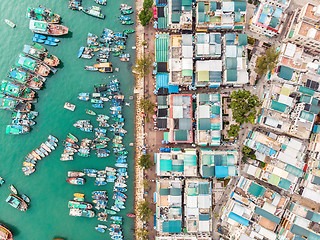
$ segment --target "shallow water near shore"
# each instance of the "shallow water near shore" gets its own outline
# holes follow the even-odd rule
[[[95,187],[93,178],[86,178],[87,182],[84,186],[74,186],[66,183],[67,171],[88,168],[103,169],[107,166],[114,166],[115,158],[112,154],[107,158],[97,158],[92,150],[90,158],[83,158],[75,155],[75,161],[61,162],[59,158],[63,150],[62,142],[66,137],[67,133],[71,132],[80,139],[87,137],[93,139],[93,133],[85,133],[71,126],[75,121],[89,118],[94,126],[98,126],[94,116],[85,114],[85,108],[92,108],[89,102],[78,101],[77,96],[79,92],[93,92],[93,84],[100,83],[108,83],[114,74],[120,81],[120,87],[125,96],[125,102],[130,102],[130,107],[124,105],[125,127],[128,132],[123,140],[128,152],[129,173],[126,207],[119,215],[125,217],[123,227],[124,239],[133,239],[133,219],[127,218],[126,214],[133,211],[134,195],[133,187],[134,171],[133,148],[128,145],[134,141],[134,102],[128,98],[133,95],[134,77],[131,72],[135,52],[131,49],[135,41],[135,35],[131,34],[128,39],[126,52],[132,56],[130,62],[124,63],[120,62],[118,58],[111,55],[110,59],[114,68],[119,67],[121,71],[110,74],[97,73],[84,71],[84,65],[92,65],[97,61],[91,60],[78,59],[77,55],[79,47],[86,44],[86,35],[90,32],[100,36],[104,28],[108,28],[118,32],[135,26],[122,26],[118,20],[120,1],[109,0],[106,6],[101,7],[106,19],[102,20],[68,9],[68,0],[34,0],[18,1],[0,0],[0,7],[1,18],[0,25],[0,67],[1,79],[5,78],[11,66],[15,64],[24,44],[31,44],[33,33],[28,29],[29,21],[25,16],[27,7],[36,7],[41,4],[51,9],[62,17],[62,24],[68,27],[71,33],[61,39],[58,47],[45,46],[50,52],[58,57],[62,63],[58,68],[58,72],[48,78],[43,89],[38,92],[38,103],[34,104],[34,110],[39,112],[39,116],[35,120],[36,124],[31,133],[21,136],[10,136],[5,134],[5,126],[11,122],[11,112],[0,110],[0,175],[7,181],[0,189],[0,223],[4,223],[12,230],[15,240],[48,240],[60,237],[67,240],[111,239],[109,233],[99,233],[93,228],[99,224],[105,224],[94,218],[79,218],[69,216],[68,202],[76,191],[86,195],[85,201],[92,202],[91,192],[95,190],[107,190],[109,198],[109,208],[113,205],[112,192],[113,182],[105,186]],[[21,169],[24,157],[46,140],[50,133],[60,139],[58,148],[37,164],[35,173],[25,177]],[[9,193],[8,187],[12,183],[18,190],[20,194],[26,193],[31,199],[31,205],[27,212],[21,212],[8,205],[5,200]],[[66,101],[77,105],[75,112],[70,112],[62,107]],[[6,17],[17,25],[16,29],[12,29],[3,22]],[[83,0],[83,7],[98,5],[92,0]],[[109,114],[109,104],[105,104],[105,108],[101,110],[93,110],[98,113]],[[127,4],[134,5],[134,0],[125,0]],[[134,19],[134,14],[129,16]],[[110,145],[107,149],[112,150]],[[108,137],[112,136],[109,132]]]

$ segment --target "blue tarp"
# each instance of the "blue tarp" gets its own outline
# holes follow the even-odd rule
[[[158,73],[156,76],[156,81],[157,91],[160,88],[169,88],[168,81],[169,83],[169,74],[167,73]]]
[[[171,85],[167,86],[169,87],[169,91],[170,95],[172,93],[179,93],[179,86],[177,85]]]
[[[171,152],[171,148],[160,148],[160,152]]]

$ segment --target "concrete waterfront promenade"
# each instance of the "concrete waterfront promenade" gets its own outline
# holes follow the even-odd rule
[[[137,216],[137,210],[138,203],[144,199],[143,174],[143,169],[139,165],[139,159],[142,154],[141,149],[144,145],[144,138],[145,140],[144,131],[144,125],[142,124],[144,120],[142,112],[139,106],[141,99],[144,99],[144,77],[137,75],[135,77],[135,87],[134,91],[135,97],[135,212]],[[138,18],[138,14],[141,10],[143,5],[143,0],[137,0],[136,3],[136,59],[141,58],[144,54],[144,48],[142,44],[143,40],[144,33],[144,28],[140,23]],[[135,219],[135,230],[141,229],[143,226],[143,222],[137,217]],[[138,239],[136,235],[136,239]]]

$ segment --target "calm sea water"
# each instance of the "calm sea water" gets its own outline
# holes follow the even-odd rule
[[[6,184],[0,187],[0,222],[4,223],[12,230],[15,240],[43,240],[61,237],[68,240],[111,239],[108,233],[103,234],[96,231],[94,227],[100,222],[95,218],[79,218],[68,216],[67,202],[73,198],[73,193],[77,192],[86,193],[86,201],[92,202],[91,194],[92,190],[109,190],[109,208],[112,203],[112,183],[104,187],[94,187],[94,179],[87,178],[87,183],[83,186],[74,186],[66,183],[67,170],[82,170],[86,168],[102,169],[106,166],[113,166],[115,162],[115,156],[99,159],[93,154],[88,158],[83,158],[76,156],[74,161],[62,162],[58,159],[63,150],[62,141],[70,131],[80,139],[87,137],[93,138],[93,133],[84,133],[72,126],[76,120],[85,119],[90,119],[95,126],[99,126],[93,116],[86,115],[84,111],[91,104],[77,100],[77,93],[82,92],[93,92],[93,84],[110,82],[109,76],[115,75],[121,81],[121,88],[126,97],[126,101],[131,103],[131,107],[124,107],[124,114],[126,118],[126,128],[128,132],[124,141],[129,151],[128,161],[130,165],[126,209],[119,214],[123,216],[133,211],[133,149],[128,144],[133,141],[133,104],[133,100],[129,100],[129,96],[133,95],[134,78],[131,72],[132,63],[134,59],[134,52],[131,48],[135,40],[134,35],[130,35],[127,45],[127,52],[132,55],[131,62],[127,63],[121,63],[118,58],[110,57],[114,68],[119,67],[121,72],[110,74],[88,72],[83,70],[84,65],[93,65],[95,60],[77,59],[77,53],[80,46],[86,44],[86,36],[89,31],[100,36],[104,27],[117,31],[121,31],[130,27],[122,26],[117,19],[120,14],[119,8],[121,1],[109,0],[107,6],[102,6],[102,10],[107,19],[102,20],[92,17],[80,12],[68,9],[68,0],[28,0],[22,1],[0,0],[0,20],[0,69],[1,79],[5,78],[11,65],[15,63],[24,44],[31,44],[33,34],[28,28],[29,22],[25,16],[28,6],[37,6],[41,4],[51,9],[62,16],[62,24],[68,27],[71,33],[67,36],[62,38],[58,47],[46,47],[50,52],[60,58],[62,63],[57,73],[47,79],[44,90],[38,91],[39,102],[34,105],[39,114],[36,120],[37,124],[31,133],[23,136],[10,136],[5,134],[5,127],[11,120],[11,113],[0,109],[0,176],[5,178]],[[21,170],[23,160],[25,155],[44,142],[50,133],[60,139],[60,145],[56,150],[37,164],[35,173],[30,176],[25,176]],[[14,184],[20,193],[26,193],[31,199],[31,206],[27,212],[21,212],[8,205],[5,200],[9,193],[8,184]],[[132,239],[133,220],[126,217],[123,225],[125,239]],[[76,104],[75,112],[66,111],[63,106],[66,101]],[[18,25],[13,30],[3,22],[6,17]],[[83,0],[83,5],[87,7],[95,4],[93,0]],[[97,110],[96,113],[108,113],[108,105],[102,110]],[[134,4],[133,0],[125,0],[129,4]]]

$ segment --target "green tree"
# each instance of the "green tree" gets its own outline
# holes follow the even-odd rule
[[[265,162],[260,162],[260,167],[263,168],[267,165],[266,164]]]
[[[145,190],[149,190],[150,188],[150,182],[148,180],[144,179],[143,182],[143,186]]]
[[[151,168],[154,164],[152,160],[151,161],[151,156],[147,154],[145,155],[141,155],[140,159],[139,160],[139,166],[140,166],[145,169],[147,169]]]
[[[232,100],[229,106],[232,110],[233,117],[240,125],[246,122],[247,123],[254,123],[257,112],[256,107],[260,106],[261,104],[256,95],[251,95],[251,92],[246,90],[240,90],[236,91],[233,91],[230,97],[231,97]]]
[[[143,5],[143,9],[147,9],[146,10],[151,8],[153,4],[153,0],[144,0]]]
[[[141,99],[139,105],[139,107],[143,110],[146,115],[146,119],[148,123],[149,121],[149,114],[153,114],[154,112],[154,108],[157,106],[149,99]]]
[[[253,150],[250,148],[246,146],[243,146],[242,151],[242,152],[245,156],[249,156]]]
[[[147,230],[143,228],[140,228],[136,230],[135,235],[136,235],[138,239],[145,240],[149,239],[148,238],[149,233],[148,232]]]
[[[276,67],[277,63],[278,55],[279,57],[279,52],[276,52],[276,50],[274,46],[266,50],[266,54],[259,56],[256,62],[256,66],[255,70],[258,75],[261,76],[262,76]]]
[[[136,60],[136,66],[132,67],[133,72],[141,77],[145,77],[149,72],[152,65],[152,59],[153,59],[151,55],[144,55],[144,56]]]
[[[152,211],[149,206],[149,203],[147,199],[145,199],[145,200],[138,203],[138,205],[137,209],[139,218],[143,221],[146,222],[148,221],[152,213]]]
[[[228,132],[228,136],[230,137],[237,138],[239,134],[240,126],[237,124],[232,124],[231,123],[230,128],[227,132]]]
[[[141,11],[138,16],[142,26],[146,27],[149,23],[153,15],[153,12],[148,9],[145,9],[141,10]]]

